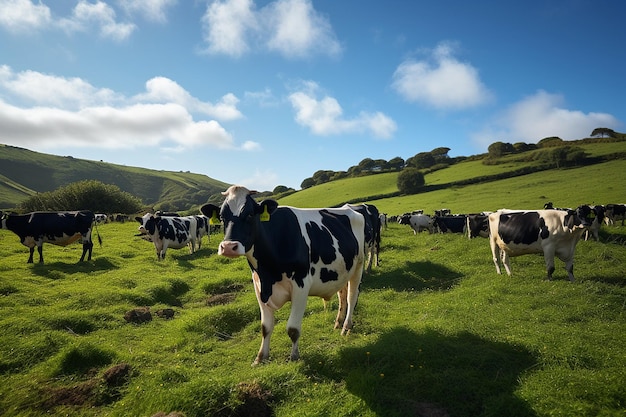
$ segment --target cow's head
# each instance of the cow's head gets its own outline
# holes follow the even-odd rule
[[[564,220],[567,227],[572,230],[576,228],[586,228],[590,227],[596,218],[596,214],[594,210],[588,205],[581,205],[575,210],[568,210]]]
[[[226,191],[221,194],[225,196],[225,200],[220,208],[212,204],[206,204],[200,209],[203,214],[211,219],[215,219],[219,212],[219,217],[223,223],[224,237],[218,248],[218,255],[234,258],[245,254],[252,249],[260,222],[268,220],[279,204],[273,200],[267,200],[257,203],[251,196],[253,192],[242,186],[233,185]]]
[[[138,228],[140,235],[144,235],[148,234],[153,235],[156,229],[156,219],[155,215],[151,213],[147,213],[142,217],[135,217],[135,220],[141,224]]]

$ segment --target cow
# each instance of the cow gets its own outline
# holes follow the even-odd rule
[[[415,235],[425,230],[430,233],[434,233],[434,226],[433,219],[429,215],[417,214],[405,214],[398,218],[398,222],[400,224],[409,225],[413,231]]]
[[[592,223],[589,228],[585,230],[584,235],[584,240],[587,241],[590,235],[597,241],[599,241],[599,231],[601,226],[605,219],[605,210],[604,206],[600,205],[590,205],[586,207],[590,210],[590,218],[592,219]]]
[[[501,258],[508,275],[511,276],[510,257],[534,253],[543,253],[546,265],[547,279],[551,280],[555,269],[554,260],[555,255],[564,262],[570,282],[574,282],[573,265],[575,248],[585,229],[591,225],[590,211],[588,206],[581,206],[575,210],[535,210],[521,211],[499,210],[489,215],[490,243],[493,261],[495,265],[497,274],[501,273],[499,262]]]
[[[95,215],[95,219],[96,223],[100,224],[101,223],[106,223],[108,219],[108,217],[106,214],[100,213],[96,213]]]
[[[485,238],[489,236],[489,226],[488,215],[492,212],[482,212],[477,214],[468,214],[466,217],[466,229],[469,240],[476,237],[485,237]]]
[[[206,235],[208,240],[210,237],[210,219],[203,215],[195,215],[196,221],[196,245],[198,251],[201,247],[202,238]]]
[[[141,224],[138,228],[140,234],[148,237],[153,243],[156,250],[157,260],[164,260],[168,248],[179,249],[188,246],[191,254],[194,254],[197,237],[197,219],[193,216],[180,217],[158,216],[152,213],[148,213],[141,217],[135,217],[135,220]]]
[[[43,243],[49,243],[60,246],[66,246],[80,239],[83,246],[80,262],[84,261],[87,254],[87,261],[91,260],[93,247],[92,236],[92,229],[95,219],[93,212],[85,210],[83,211],[48,212],[32,212],[24,215],[0,213],[1,223],[0,228],[9,230],[18,235],[22,244],[30,249],[30,254],[27,263],[33,263],[34,250],[36,246],[39,254],[39,263],[43,263]],[[98,234],[100,245],[102,240]]]
[[[367,249],[368,258],[367,262],[366,271],[370,274],[373,261],[375,260],[375,266],[380,266],[379,258],[381,235],[381,230],[382,226],[380,220],[380,215],[378,209],[373,205],[369,204],[351,205],[347,204],[343,207],[348,207],[358,212],[364,216],[365,220],[365,241]]]
[[[621,220],[621,225],[624,226],[624,221],[626,218],[626,204],[616,204],[612,203],[605,205],[606,212],[605,213],[607,220],[607,224],[612,225],[615,223],[615,220]]]
[[[435,228],[441,233],[451,232],[452,233],[464,233],[466,225],[466,215],[444,215],[442,216],[435,216],[433,219]]]
[[[218,214],[223,224],[224,238],[218,246],[218,255],[233,258],[245,256],[251,270],[255,292],[260,309],[262,329],[262,343],[253,365],[259,364],[269,359],[271,337],[274,327],[274,313],[288,301],[292,303],[286,331],[292,342],[290,360],[299,360],[298,343],[308,296],[318,296],[327,301],[337,292],[339,299],[339,307],[334,328],[342,327],[341,335],[347,334],[353,326],[353,317],[364,267],[365,247],[365,219],[361,214],[347,207],[304,209],[278,205],[275,200],[265,200],[258,203],[252,198],[253,192],[242,186],[234,185],[223,192],[225,199],[220,208],[210,203],[201,206],[201,212],[213,220]]]

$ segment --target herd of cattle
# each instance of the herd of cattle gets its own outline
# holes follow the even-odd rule
[[[274,326],[274,312],[290,300],[291,308],[286,330],[292,342],[291,360],[299,359],[298,343],[308,296],[318,296],[326,300],[338,293],[339,306],[334,326],[346,334],[352,327],[352,318],[357,301],[362,274],[378,262],[381,231],[390,220],[409,225],[417,235],[420,231],[465,233],[470,237],[488,236],[497,273],[501,273],[500,260],[510,276],[510,257],[533,253],[544,253],[548,280],[553,276],[555,256],[564,261],[570,280],[574,281],[573,268],[574,248],[584,232],[590,231],[597,240],[597,231],[603,221],[610,223],[620,219],[624,222],[626,206],[621,204],[602,206],[582,205],[575,209],[553,209],[515,211],[509,210],[467,215],[453,215],[446,209],[429,216],[421,213],[410,213],[388,218],[372,205],[345,205],[339,208],[303,209],[279,205],[275,200],[254,201],[252,192],[242,186],[231,186],[224,194],[223,205],[206,204],[200,208],[202,215],[180,217],[172,213],[150,213],[134,219],[139,223],[139,234],[154,243],[158,260],[164,259],[167,249],[189,247],[191,252],[200,247],[203,235],[210,235],[210,223],[221,223],[225,235],[218,247],[218,255],[233,258],[245,256],[251,270],[255,292],[261,312],[262,343],[254,363],[258,364],[269,358],[271,336]],[[9,229],[19,236],[22,244],[30,248],[29,262],[33,262],[33,253],[36,246],[43,263],[42,246],[44,242],[63,246],[82,238],[83,248],[81,261],[92,252],[91,232],[97,216],[87,211],[70,212],[38,212],[21,215],[0,213],[2,229]]]

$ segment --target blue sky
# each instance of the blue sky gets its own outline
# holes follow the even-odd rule
[[[448,1],[294,0],[109,0],[0,0],[0,142],[46,153],[155,169],[201,173],[222,181],[263,191],[282,184],[299,190],[301,182],[318,170],[346,170],[365,158],[380,159],[405,158],[442,146],[450,148],[449,156],[467,156],[484,152],[493,141],[534,143],[550,135],[569,140],[587,137],[596,126],[625,132],[626,54],[626,2],[611,0]]]

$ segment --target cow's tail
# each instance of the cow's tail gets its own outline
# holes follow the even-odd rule
[[[102,239],[99,233],[98,224],[99,223],[95,221],[95,218],[93,223],[95,226],[96,233],[98,238],[98,242],[100,246],[101,248],[102,246]]]

